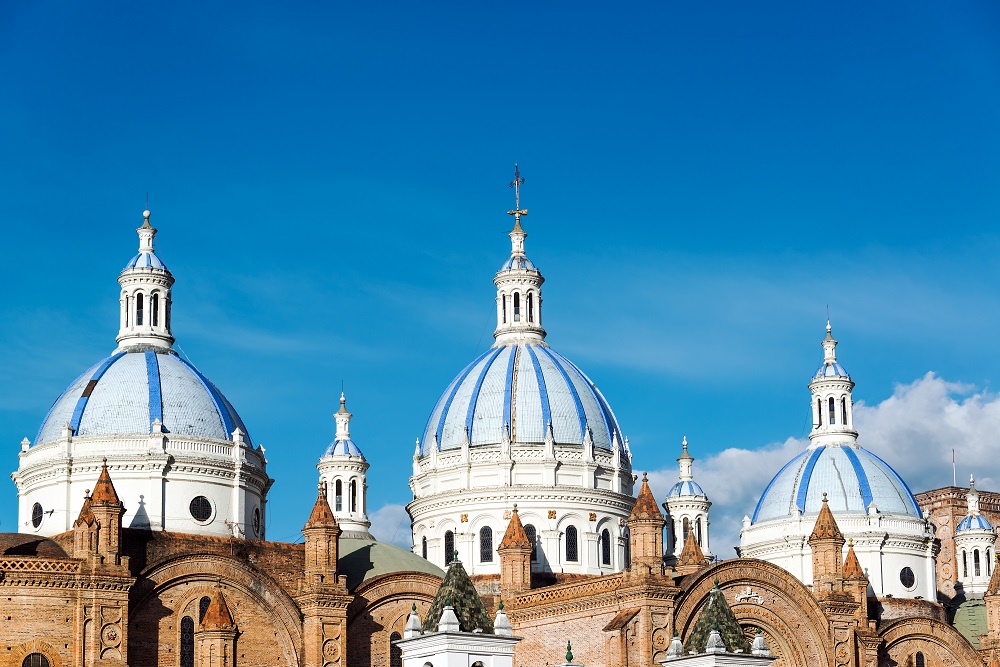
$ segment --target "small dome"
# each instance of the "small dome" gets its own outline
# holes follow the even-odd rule
[[[438,401],[429,418],[422,441],[422,451],[426,453],[435,439],[441,451],[461,447],[467,431],[471,446],[501,443],[505,427],[509,427],[510,442],[544,444],[547,424],[551,423],[555,443],[583,445],[586,429],[590,429],[593,446],[610,449],[615,440],[623,449],[623,438],[617,420],[600,391],[578,367],[546,345],[518,343],[491,348],[468,365],[450,384]]]
[[[363,454],[351,438],[342,439],[336,440],[329,445],[325,451],[324,456],[343,455],[364,458]]]
[[[700,485],[693,481],[679,481],[671,488],[666,497],[674,497],[694,495],[699,496],[707,496]]]
[[[752,519],[753,523],[786,517],[797,513],[812,514],[818,513],[822,504],[823,493],[827,493],[831,512],[866,513],[872,502],[880,512],[902,514],[918,517],[922,515],[913,494],[899,475],[887,464],[878,457],[857,445],[829,445],[811,446],[795,457],[780,470],[767,486],[758,503]]]
[[[956,532],[959,532],[969,530],[993,530],[993,528],[989,521],[982,515],[966,515],[956,528]]]
[[[150,268],[167,270],[166,266],[159,257],[152,252],[143,251],[135,255],[127,264],[123,270],[127,270],[137,268]]]
[[[69,423],[75,435],[79,437],[126,434],[149,434],[154,419],[159,419],[165,432],[221,440],[230,440],[234,430],[241,429],[246,443],[252,443],[246,427],[230,403],[215,386],[191,364],[170,351],[165,349],[128,352],[119,351],[90,368],[69,386],[52,406],[36,437],[36,444],[59,439],[64,424]]]
[[[813,376],[814,378],[835,377],[849,377],[848,373],[844,367],[835,361],[822,364]]]
[[[534,264],[525,256],[522,255],[518,256],[513,256],[506,260],[499,270],[499,271],[503,271],[515,269],[520,269],[537,271],[538,270]]]

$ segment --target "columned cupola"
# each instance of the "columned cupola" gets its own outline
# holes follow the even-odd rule
[[[837,341],[833,338],[831,325],[828,319],[826,330],[826,336],[821,343],[824,350],[824,361],[813,377],[809,385],[812,395],[812,416],[813,428],[809,437],[814,445],[841,444],[855,444],[858,434],[853,427],[853,412],[852,391],[855,386],[848,373],[838,362],[836,356]]]
[[[360,449],[351,438],[350,429],[351,414],[346,407],[346,398],[342,391],[339,410],[334,414],[336,425],[336,435],[317,465],[321,483],[325,485],[328,491],[328,501],[338,522],[346,537],[354,537],[366,539],[374,539],[369,533],[370,523],[366,511],[367,488],[366,475],[369,465]]]
[[[141,347],[168,348],[175,342],[170,329],[171,289],[174,279],[164,263],[154,252],[154,240],[157,230],[150,225],[150,211],[145,209],[143,224],[136,230],[139,237],[139,252],[131,259],[121,273],[118,280],[121,286],[120,305],[120,329],[117,339],[120,349]]]
[[[525,255],[524,244],[527,234],[521,225],[521,217],[529,212],[520,208],[519,189],[523,181],[515,164],[515,178],[511,185],[515,190],[515,208],[507,213],[516,219],[510,235],[512,247],[510,257],[496,274],[494,281],[497,288],[497,325],[494,335],[496,342],[494,347],[520,343],[538,344],[543,341],[546,334],[541,325],[541,289],[544,279],[540,272]]]
[[[712,504],[701,486],[694,480],[693,467],[694,457],[689,453],[687,440],[685,436],[682,441],[682,453],[677,459],[679,470],[678,482],[671,488],[663,505],[667,511],[668,539],[666,559],[668,565],[674,565],[680,557],[689,536],[693,535],[695,542],[710,563],[714,558],[710,550],[709,531],[709,510]]]
[[[970,475],[970,487],[966,495],[968,507],[966,515],[957,526],[954,538],[959,581],[966,598],[982,598],[992,575],[992,568],[994,564],[996,535],[991,523],[980,513],[979,494],[975,486],[974,478]]]

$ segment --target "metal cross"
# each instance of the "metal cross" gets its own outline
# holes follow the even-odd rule
[[[513,215],[519,220],[520,215],[527,215],[528,211],[525,209],[520,209],[519,198],[519,186],[524,183],[524,178],[520,177],[518,164],[515,162],[515,179],[508,185],[515,189],[515,209],[508,211],[508,215]]]

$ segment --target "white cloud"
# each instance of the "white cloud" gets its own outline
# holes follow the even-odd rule
[[[370,531],[377,540],[395,545],[408,550],[412,547],[412,537],[409,517],[403,505],[397,504],[385,504],[369,516],[372,525]]]
[[[1000,477],[1000,459],[995,455],[1000,437],[1000,395],[977,390],[970,385],[948,382],[930,372],[912,383],[896,386],[892,396],[872,407],[858,401],[854,414],[862,445],[886,461],[903,477],[914,492],[950,485],[952,481],[951,454],[953,447],[956,451],[959,486],[973,472],[981,488],[995,488]],[[767,444],[756,449],[730,448],[696,462],[695,477],[712,501],[711,539],[713,552],[724,559],[734,557],[743,515],[751,514],[764,488],[781,467],[808,444],[807,440],[789,438],[783,442]],[[663,498],[677,476],[676,467],[650,472],[650,483],[657,498]]]

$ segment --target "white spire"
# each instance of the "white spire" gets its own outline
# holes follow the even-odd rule
[[[679,466],[679,480],[683,482],[693,480],[693,464],[694,458],[688,453],[688,443],[685,435],[682,441],[682,453],[677,459]]]
[[[120,329],[117,338],[119,349],[139,346],[170,347],[174,340],[170,329],[171,289],[174,280],[166,266],[154,253],[154,239],[157,231],[150,223],[150,210],[143,210],[143,224],[136,230],[139,237],[138,254],[132,258],[121,273],[118,280],[121,286],[120,301]]]
[[[854,385],[846,371],[838,362],[836,356],[837,341],[833,338],[831,325],[828,319],[826,327],[826,336],[821,342],[824,352],[824,359],[822,364],[814,375],[809,385],[812,395],[811,407],[813,428],[810,434],[811,446],[816,447],[829,444],[847,444],[856,445],[858,435],[853,426],[853,405],[852,392]]]
[[[541,325],[541,286],[545,279],[525,254],[524,243],[527,234],[521,225],[521,216],[527,215],[527,209],[520,209],[520,186],[524,181],[515,164],[515,179],[510,184],[515,190],[515,208],[507,213],[515,217],[515,224],[509,235],[511,239],[511,254],[493,280],[497,288],[497,325],[494,335],[497,346],[519,343],[539,343],[544,340],[545,332]]]
[[[970,474],[970,488],[967,494],[968,516],[978,516],[980,513],[979,498],[979,494],[975,487],[974,476]]]
[[[336,434],[335,439],[339,441],[342,440],[350,440],[349,426],[352,415],[346,408],[346,399],[343,390],[340,397],[340,408],[334,415],[336,423]]]

